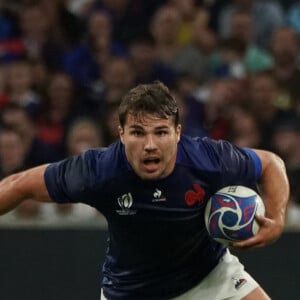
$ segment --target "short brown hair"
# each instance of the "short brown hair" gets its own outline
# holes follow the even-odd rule
[[[171,94],[167,86],[165,86],[161,81],[156,81],[150,84],[140,84],[134,88],[129,91],[122,99],[121,103],[119,107],[119,117],[120,125],[124,127],[128,113],[132,114],[136,116],[147,113],[156,115],[161,118],[167,118],[172,117],[174,121],[174,125],[177,126],[179,122],[179,114],[178,109],[175,98]]]

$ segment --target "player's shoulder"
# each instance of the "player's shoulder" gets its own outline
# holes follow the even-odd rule
[[[243,150],[237,147],[229,142],[225,140],[216,140],[209,137],[190,137],[182,134],[180,142],[178,146],[178,156],[177,163],[187,164],[191,164],[196,167],[208,167],[213,168],[220,163],[224,159],[232,157],[234,153],[239,152],[243,152]]]
[[[87,150],[83,153],[84,158],[87,160],[93,161],[96,166],[99,162],[103,167],[103,164],[108,164],[112,167],[117,165],[119,164],[123,165],[124,163],[124,148],[121,142],[120,141],[116,141],[107,147],[95,148],[91,148]]]
[[[67,180],[59,178],[69,178],[69,183],[75,190],[84,183],[85,185],[90,187],[95,186],[102,186],[109,180],[124,174],[127,170],[126,161],[124,157],[122,143],[117,142],[106,148],[98,148],[88,149],[78,155],[72,156],[60,161],[49,164],[45,172],[45,178],[49,185],[55,186],[57,182],[64,182]]]
[[[72,159],[67,160],[66,165],[68,165],[67,169],[70,169],[74,175],[84,179],[91,185],[95,184],[99,186],[103,185],[110,180],[124,175],[129,170],[126,161],[124,147],[120,141],[115,142],[107,147],[99,148],[91,148],[86,150],[80,155],[76,156]]]
[[[198,154],[200,152],[198,151],[207,152],[215,151],[217,152],[222,151],[243,150],[242,148],[238,147],[227,140],[220,139],[218,140],[211,138],[207,136],[201,137],[191,137],[186,135],[182,135],[181,138],[179,145],[183,148],[190,151],[197,151]]]
[[[202,153],[209,151],[213,149],[216,149],[223,146],[221,145],[228,142],[221,140],[215,140],[211,138],[207,137],[192,137],[185,135],[181,135],[180,143],[179,144],[179,148],[183,149],[189,153],[193,153],[193,151],[197,151],[198,155],[200,150]]]
[[[209,151],[210,145],[212,142],[212,140],[201,137],[191,137],[183,134],[178,145],[178,148],[177,163],[187,165],[193,165],[194,167],[199,166],[203,164],[203,161],[209,161],[206,159],[209,155]]]

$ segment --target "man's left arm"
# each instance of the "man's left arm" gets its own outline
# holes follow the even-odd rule
[[[234,247],[243,248],[247,248],[262,247],[273,242],[279,238],[284,229],[286,210],[288,203],[290,190],[289,183],[284,163],[282,159],[272,152],[261,150],[253,149],[260,159],[262,166],[262,171],[260,181],[261,195],[265,205],[266,211],[265,216],[257,216],[256,218],[260,225],[260,230],[255,236],[243,241],[232,244]]]

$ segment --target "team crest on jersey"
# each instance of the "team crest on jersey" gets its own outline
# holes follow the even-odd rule
[[[156,188],[153,194],[153,197],[152,202],[162,202],[166,201],[166,197],[162,194],[162,191],[157,188]]]
[[[116,210],[116,212],[120,215],[132,215],[136,214],[136,210],[133,210],[132,208],[133,202],[133,198],[131,194],[132,193],[128,193],[124,194],[120,197],[118,197],[117,201],[121,209]]]
[[[185,194],[185,201],[188,206],[191,206],[197,203],[202,203],[204,199],[205,193],[204,189],[197,183],[193,184],[193,190],[188,190]]]

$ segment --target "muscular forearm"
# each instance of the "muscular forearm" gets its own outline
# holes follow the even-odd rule
[[[0,214],[3,214],[13,209],[26,199],[32,199],[38,201],[47,202],[51,201],[46,188],[44,181],[44,173],[46,165],[37,167],[18,173],[14,174],[3,179],[0,183]]]
[[[5,178],[0,183],[0,214],[3,214],[13,209],[21,203],[26,197],[21,193],[20,192],[17,187],[17,182],[19,178],[21,175],[21,173],[18,173]]]
[[[277,240],[283,232],[285,221],[285,217],[289,196],[289,185],[283,161],[277,156],[271,152],[259,150],[255,150],[262,162],[262,173],[260,183],[260,188],[263,200],[266,208],[266,212],[265,216],[257,216],[257,220],[260,225],[260,229],[258,233],[249,239],[235,243],[233,246],[246,249],[247,248],[263,247]]]
[[[258,151],[259,156],[262,158],[263,167],[261,181],[261,189],[263,196],[264,201],[266,208],[266,217],[274,220],[278,226],[283,228],[284,224],[286,209],[289,198],[289,185],[284,163],[278,156],[272,153],[264,151]]]

